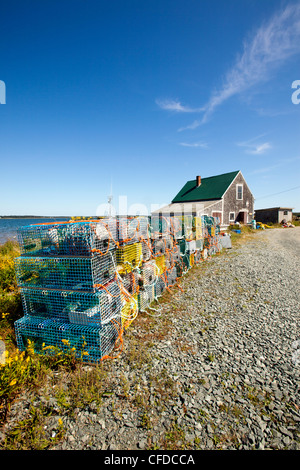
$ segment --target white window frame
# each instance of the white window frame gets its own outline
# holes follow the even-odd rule
[[[243,200],[243,184],[236,184],[236,199],[239,200]],[[241,189],[241,198],[238,197],[239,189],[240,187]]]
[[[234,222],[235,220],[235,212],[229,212],[229,222]],[[234,217],[233,218],[232,220],[230,217],[230,216],[232,213]]]

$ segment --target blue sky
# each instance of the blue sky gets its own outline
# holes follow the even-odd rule
[[[170,202],[186,181],[199,175],[205,177],[240,169],[256,199],[255,208],[289,206],[300,212],[300,141],[299,137],[300,109],[298,87],[300,79],[300,2],[269,0],[171,0],[131,0],[123,1],[41,0],[21,1],[11,0],[1,3],[0,56],[0,79],[5,84],[6,102],[0,105],[0,156],[1,162],[0,215],[16,214],[55,215],[97,215],[112,189],[114,206],[118,213],[122,200],[129,212],[139,205],[149,211]]]

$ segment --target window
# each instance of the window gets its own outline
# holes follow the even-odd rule
[[[235,220],[235,213],[234,212],[230,212],[229,215],[229,220],[230,222],[234,222]]]
[[[288,215],[288,211],[286,209],[283,214],[286,215]]]
[[[236,187],[236,199],[238,200],[242,200],[243,198],[243,185],[239,184],[237,184]]]

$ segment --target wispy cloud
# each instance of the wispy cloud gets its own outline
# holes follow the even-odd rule
[[[188,125],[184,127],[179,128],[178,131],[179,132],[181,132],[185,130],[193,130],[200,126],[201,125],[201,121],[199,120],[195,120],[194,122],[189,125]]]
[[[243,42],[243,50],[225,76],[222,86],[213,92],[209,100],[204,106],[195,108],[183,105],[177,100],[156,100],[156,103],[163,109],[183,113],[203,113],[201,120],[196,120],[190,125],[177,129],[181,131],[189,129],[194,129],[207,122],[218,106],[222,105],[226,101],[235,95],[239,95],[258,84],[265,82],[273,75],[275,70],[283,66],[288,59],[300,53],[300,3],[289,4],[289,5],[275,13],[268,21],[264,23],[250,36]],[[266,149],[266,147],[262,147],[258,152]]]
[[[192,108],[188,106],[183,105],[177,100],[156,100],[156,104],[162,109],[172,111],[183,113],[192,113],[199,112],[204,110],[204,108]]]
[[[277,164],[268,166],[269,167],[259,168],[254,170],[249,174],[252,175],[259,174],[268,173],[277,168],[281,167],[283,165],[280,163]]]
[[[208,144],[204,142],[189,143],[181,142],[179,145],[187,147],[196,148],[206,148],[204,149],[208,148]]]
[[[260,144],[251,149],[248,149],[248,153],[258,155],[265,153],[268,150],[272,148],[270,144],[267,141],[266,143]]]
[[[237,143],[238,146],[243,147],[245,148],[246,153],[255,155],[259,155],[264,153],[268,150],[272,148],[272,145],[268,142],[257,142],[258,139],[261,139],[261,137],[264,137],[264,133],[263,135],[255,137],[247,141]]]
[[[275,163],[266,167],[261,168],[257,168],[250,173],[252,175],[258,174],[269,173],[273,170],[284,166],[285,168],[287,164],[291,164],[292,163],[297,162],[300,160],[300,156],[296,156],[298,157],[287,158],[278,160],[277,163]]]
[[[267,80],[271,77],[271,72],[283,65],[285,61],[300,52],[300,3],[292,4],[274,15],[269,21],[261,26],[252,37],[244,42],[243,51],[225,77],[224,84],[220,89],[213,93],[209,101],[205,107],[205,112],[201,123],[205,123],[217,107],[233,96],[241,93],[259,83]]]

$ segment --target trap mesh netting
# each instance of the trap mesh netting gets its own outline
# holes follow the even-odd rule
[[[18,348],[25,351],[30,339],[36,352],[41,354],[52,353],[55,347],[67,352],[70,347],[77,357],[89,362],[98,362],[109,356],[119,343],[123,333],[137,317],[139,312],[147,312],[164,292],[178,286],[179,279],[190,269],[221,250],[219,220],[212,217],[181,216],[123,217],[107,217],[98,219],[28,225],[19,229],[18,238],[21,254],[15,261],[16,278],[21,294],[24,316],[15,323]]]

